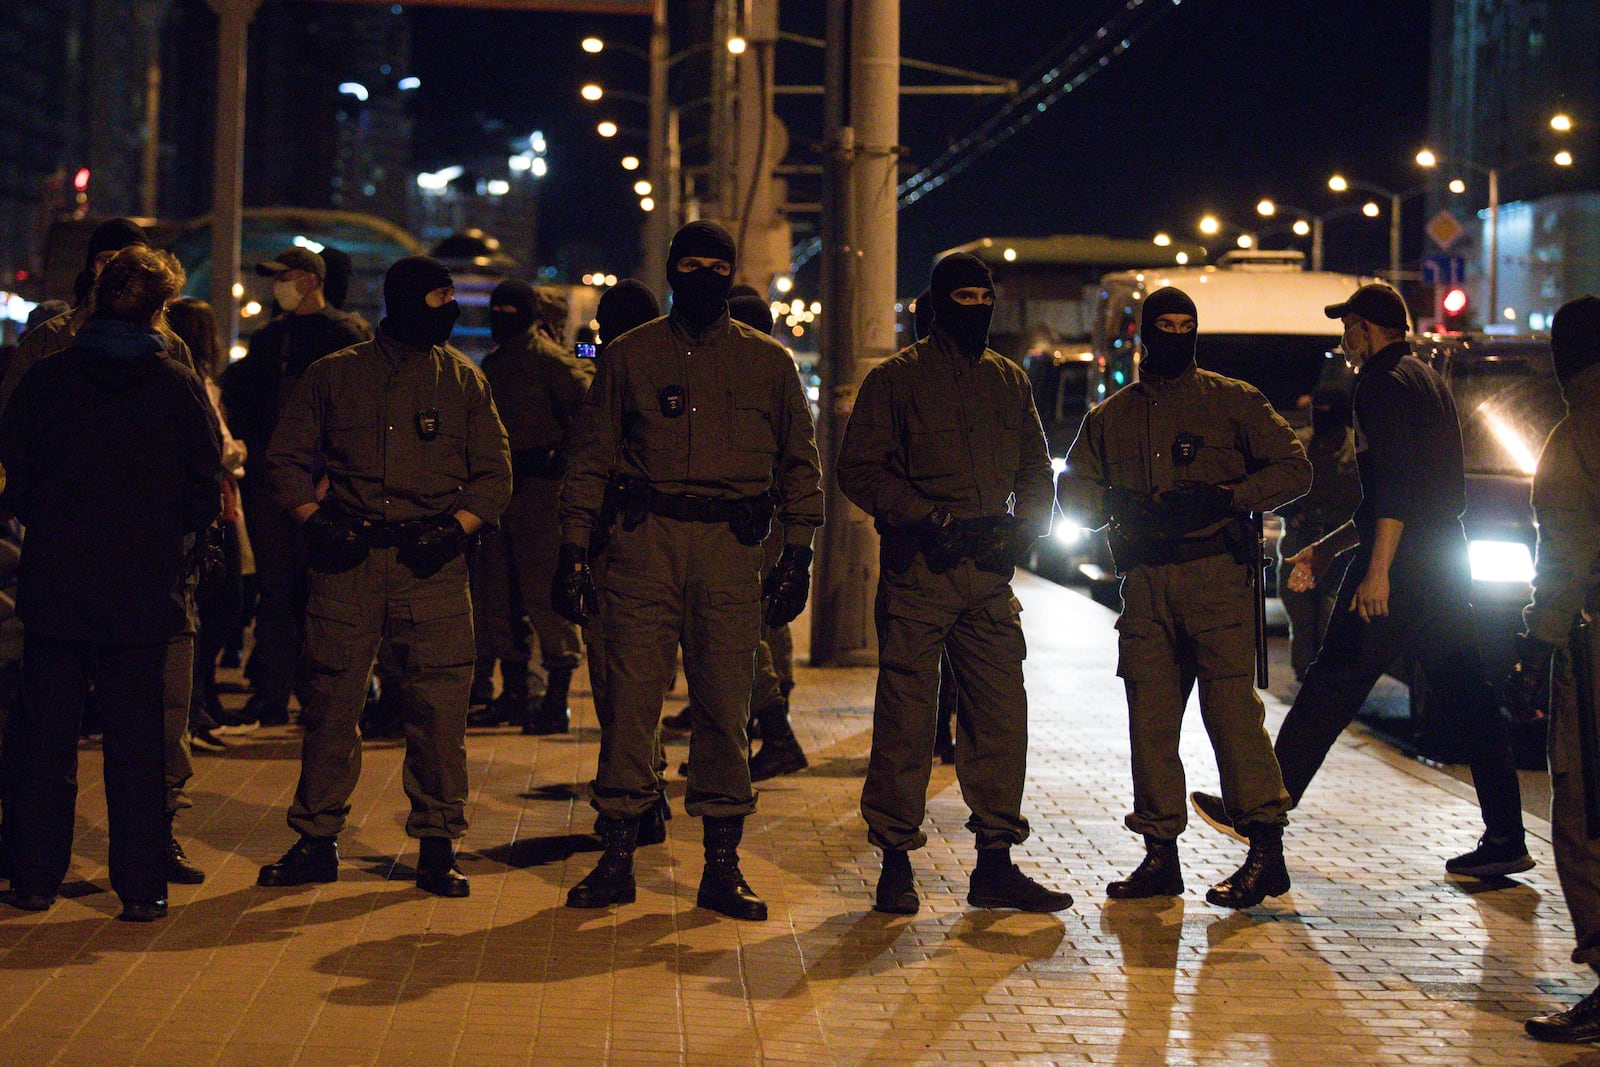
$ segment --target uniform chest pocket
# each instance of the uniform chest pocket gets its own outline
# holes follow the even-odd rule
[[[995,441],[996,469],[1001,473],[1014,473],[1020,465],[1022,446],[1021,437],[1024,426],[1023,414],[1012,403],[1002,403],[995,415],[1000,426]]]
[[[385,431],[383,419],[374,414],[371,418],[347,417],[332,421],[325,429],[323,447],[327,458],[334,463],[362,469],[371,469],[377,464],[381,451],[381,439]]]
[[[776,453],[776,435],[773,423],[770,394],[755,383],[738,382],[729,389],[731,447],[735,450],[771,455]]]
[[[918,394],[906,414],[905,437],[907,472],[912,479],[940,478],[956,474],[967,466],[966,450],[958,409],[939,402],[939,397]]]
[[[432,440],[424,440],[418,435],[417,439],[423,463],[428,470],[458,481],[464,481],[470,476],[464,426],[441,426],[434,434]],[[416,435],[416,427],[409,427],[410,432]]]

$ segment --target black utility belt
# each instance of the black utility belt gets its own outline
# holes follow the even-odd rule
[[[409,541],[408,530],[416,524],[407,522],[377,522],[364,520],[359,523],[358,529],[369,545],[375,548],[396,548]]]
[[[740,543],[750,546],[761,544],[771,532],[776,503],[770,494],[731,499],[661,492],[646,483],[617,480],[612,487],[614,514],[620,519],[624,530],[633,531],[642,522],[646,513],[685,522],[706,523],[727,523]]]
[[[761,501],[771,501],[765,496],[732,500],[687,494],[674,494],[664,493],[651,488],[646,490],[646,509],[653,514],[686,522],[715,523],[729,522]]]
[[[1139,541],[1127,541],[1122,552],[1114,550],[1114,556],[1122,571],[1141,565],[1167,565],[1185,563],[1220,555],[1235,555],[1235,548],[1231,539],[1221,532],[1205,538]]]

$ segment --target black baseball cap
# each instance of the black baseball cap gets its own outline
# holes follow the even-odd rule
[[[325,262],[321,256],[307,249],[296,246],[285,250],[271,260],[256,265],[255,270],[258,275],[265,277],[273,277],[289,270],[302,270],[313,274],[321,281],[326,279],[327,273]]]
[[[1409,325],[1407,308],[1400,294],[1391,286],[1381,283],[1369,283],[1358,288],[1354,294],[1344,302],[1326,306],[1325,313],[1329,318],[1340,319],[1349,314],[1353,314],[1378,326],[1402,331],[1408,329]]]

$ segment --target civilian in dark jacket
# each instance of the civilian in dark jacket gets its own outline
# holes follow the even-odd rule
[[[195,373],[162,356],[167,343],[155,326],[165,304],[181,292],[184,272],[171,255],[137,246],[120,251],[100,273],[94,316],[78,333],[71,348],[34,366],[24,377],[0,421],[0,459],[10,478],[0,502],[27,526],[17,610],[24,623],[23,702],[5,775],[6,849],[13,881],[8,903],[27,910],[48,909],[69,866],[73,834],[78,729],[91,684],[104,719],[105,785],[110,826],[110,877],[130,922],[165,916],[167,831],[163,750],[163,669],[169,641],[190,627],[187,587],[195,535],[216,519],[220,506],[219,428]]]

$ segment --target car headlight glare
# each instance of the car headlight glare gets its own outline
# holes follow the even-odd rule
[[[1472,540],[1469,544],[1469,558],[1473,580],[1481,582],[1514,583],[1530,583],[1534,575],[1534,564],[1532,552],[1525,543],[1516,542]]]
[[[1052,536],[1061,544],[1071,546],[1080,543],[1084,538],[1087,532],[1076,518],[1063,516],[1056,523],[1052,530]]]

